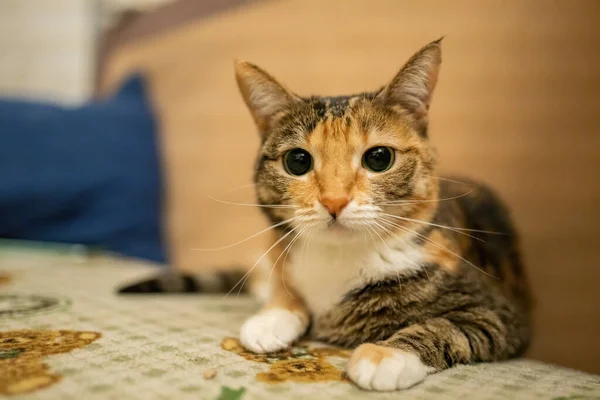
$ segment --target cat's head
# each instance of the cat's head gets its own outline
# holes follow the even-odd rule
[[[236,62],[236,78],[243,97],[254,118],[262,139],[255,172],[257,197],[272,222],[301,234],[317,233],[326,237],[362,237],[368,234],[402,234],[421,226],[410,220],[428,219],[435,211],[439,185],[434,174],[435,158],[427,136],[428,111],[441,63],[441,49],[439,40],[426,45],[410,59],[388,85],[375,92],[341,97],[301,97],[280,84],[270,75],[256,66],[245,62]]]

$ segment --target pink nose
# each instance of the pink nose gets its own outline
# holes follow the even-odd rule
[[[341,197],[323,196],[320,200],[321,203],[328,211],[334,218],[340,215],[343,210],[348,204],[351,200],[347,197]]]

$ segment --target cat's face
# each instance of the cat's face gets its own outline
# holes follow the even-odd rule
[[[247,63],[236,63],[237,81],[263,138],[255,173],[258,200],[271,220],[302,235],[317,234],[324,238],[362,238],[366,235],[401,235],[421,226],[414,221],[429,218],[435,209],[438,183],[434,175],[434,158],[427,137],[427,114],[440,63],[440,44],[437,40],[414,55],[389,85],[374,93],[343,97],[321,97],[301,98],[288,90],[259,68]]]

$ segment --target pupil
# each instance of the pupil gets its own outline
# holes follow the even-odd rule
[[[302,175],[306,173],[311,169],[312,163],[312,158],[310,154],[304,150],[300,149],[295,149],[288,152],[288,153],[285,159],[285,165],[286,169],[290,174],[295,175]]]
[[[381,172],[388,169],[391,165],[392,161],[392,152],[386,147],[377,147],[368,151],[365,155],[364,163],[368,169],[377,172]]]

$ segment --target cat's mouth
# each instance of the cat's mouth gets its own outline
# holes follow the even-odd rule
[[[329,222],[327,228],[330,230],[347,230],[347,228],[342,225],[339,221],[335,220],[333,220]]]
[[[354,231],[355,230],[351,228],[342,223],[340,220],[336,219],[332,219],[332,220],[328,222],[326,231],[334,233],[349,233]]]

